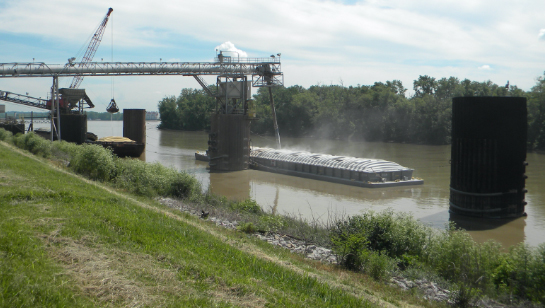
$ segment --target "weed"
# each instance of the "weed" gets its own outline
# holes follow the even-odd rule
[[[242,201],[236,202],[231,202],[230,205],[231,209],[238,211],[255,214],[262,214],[263,212],[261,208],[257,203],[255,200],[249,199],[247,199]]]
[[[285,227],[286,223],[284,217],[276,215],[264,215],[259,217],[258,225],[258,229],[261,231],[270,232],[277,232]]]
[[[255,233],[257,230],[257,229],[253,223],[249,222],[247,223],[243,223],[238,226],[238,230],[242,231],[243,232],[251,234],[251,233]]]

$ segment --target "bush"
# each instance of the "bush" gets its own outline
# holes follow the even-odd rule
[[[415,220],[412,216],[401,213],[394,214],[392,210],[388,210],[381,213],[368,212],[362,215],[358,215],[350,217],[345,221],[340,221],[335,224],[331,231],[331,237],[334,244],[334,249],[346,250],[342,241],[365,240],[365,244],[360,248],[365,248],[374,251],[383,251],[393,258],[399,258],[404,255],[420,255],[433,232],[431,228],[424,225]],[[353,260],[354,261],[347,260],[350,264],[354,262],[359,264],[359,261]],[[353,244],[348,244],[354,250]],[[353,251],[349,254],[355,255]]]
[[[238,226],[238,230],[242,231],[243,232],[251,234],[252,233],[254,233],[258,230],[252,222],[247,222],[249,223],[244,223]]]
[[[250,199],[246,199],[246,200],[236,202],[232,202],[230,205],[231,209],[235,210],[236,211],[249,213],[258,214],[264,213],[263,212],[261,208],[257,203],[255,200]]]
[[[535,301],[545,303],[545,245],[543,244],[534,249],[531,248],[527,245],[522,243],[511,248],[509,253],[511,269],[509,283],[509,289],[521,298],[526,298]]]
[[[1,141],[10,142],[12,141],[12,137],[13,135],[10,131],[6,131],[4,128],[0,128],[0,139]]]
[[[13,139],[14,144],[19,148],[27,150],[35,155],[45,157],[49,157],[51,154],[51,142],[39,136],[32,132],[25,134],[17,134]]]
[[[444,278],[456,282],[460,282],[469,287],[485,290],[492,286],[492,274],[497,267],[501,264],[502,249],[501,244],[491,241],[481,244],[477,244],[466,231],[450,229],[436,233],[436,234],[422,255],[422,260],[431,266]]]
[[[396,270],[396,260],[389,257],[386,252],[380,252],[364,249],[359,252],[359,258],[362,262],[362,269],[364,273],[366,273],[372,277],[377,280],[382,280]]]
[[[63,140],[59,141],[54,141],[52,144],[52,152],[53,156],[55,156],[59,158],[64,158],[70,161],[71,159],[75,157],[78,152],[79,151],[80,151],[81,146],[71,142],[67,142]]]
[[[259,217],[259,220],[257,226],[260,231],[269,232],[276,232],[281,229],[285,227],[286,223],[284,217],[275,215],[264,215]]]
[[[75,172],[86,176],[93,180],[106,181],[110,180],[115,168],[114,160],[112,151],[99,145],[89,144],[84,144],[78,147],[77,151],[71,159],[70,162],[70,166]]]
[[[349,269],[356,270],[361,270],[363,263],[362,256],[360,252],[367,251],[367,246],[369,243],[364,234],[356,232],[351,232],[345,229],[341,230],[337,229],[336,232],[332,232],[331,235],[332,248],[337,257],[339,264]]]
[[[165,196],[172,196],[182,198],[187,198],[193,200],[195,200],[200,197],[201,193],[201,185],[196,178],[185,172],[176,171],[172,169],[175,173],[171,182],[169,190]]]
[[[159,163],[154,163],[150,164],[136,159],[115,159],[116,171],[113,176],[113,180],[116,186],[137,194],[153,197],[158,195],[163,196],[170,196],[184,198],[193,198],[201,193],[200,183],[194,177],[184,172],[179,172],[171,168],[167,168]]]
[[[475,242],[467,232],[455,229],[452,224],[445,230],[434,230],[419,223],[410,217],[388,211],[378,214],[370,212],[360,216],[354,216],[335,224],[330,233],[333,250],[336,254],[340,265],[353,270],[362,271],[377,279],[381,279],[398,267],[402,270],[428,272],[457,285],[458,290],[454,299],[458,306],[468,306],[483,294],[495,294],[514,295],[519,299],[545,303],[545,243],[534,249],[525,244],[512,247],[508,253],[502,252],[502,245],[492,240],[481,244]]]

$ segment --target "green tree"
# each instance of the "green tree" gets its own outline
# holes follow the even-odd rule
[[[160,115],[161,122],[159,125],[159,129],[181,129],[180,120],[180,116],[177,107],[176,100],[175,96],[169,96],[171,97],[166,97],[158,103],[158,108]]]
[[[202,130],[210,127],[210,115],[213,111],[215,107],[215,98],[208,96],[203,90],[189,89],[182,89],[180,96],[177,98],[173,96],[167,97],[160,101],[158,105],[161,121],[159,128],[164,129]]]
[[[418,79],[413,82],[413,89],[415,92],[414,96],[417,97],[422,97],[425,95],[433,95],[435,92],[437,88],[437,83],[436,79],[427,75],[423,75],[425,76],[420,75]]]
[[[545,74],[537,78],[535,85],[528,94],[528,147],[534,149],[545,149]]]
[[[188,130],[202,130],[210,128],[210,116],[215,107],[215,98],[208,95],[203,90],[187,89],[183,89],[177,100],[177,107],[180,114],[181,125],[181,129]]]

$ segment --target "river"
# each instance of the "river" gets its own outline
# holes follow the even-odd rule
[[[254,198],[264,210],[325,222],[332,219],[361,213],[366,210],[381,211],[390,208],[394,211],[410,213],[421,221],[442,229],[451,219],[468,230],[476,241],[481,242],[491,239],[499,241],[506,247],[522,242],[535,246],[545,242],[545,189],[541,183],[545,183],[545,154],[528,153],[527,181],[526,210],[528,216],[512,220],[485,221],[450,217],[448,210],[450,175],[450,146],[437,146],[372,142],[356,142],[287,138],[282,138],[282,147],[320,153],[390,160],[415,170],[413,176],[424,179],[424,185],[384,188],[363,188],[253,170],[222,173],[208,173],[207,163],[194,160],[195,151],[204,151],[207,147],[208,136],[206,132],[162,131],[157,129],[158,121],[147,121],[146,126],[146,161],[159,163],[193,174],[201,183],[204,189],[232,199]],[[122,121],[88,121],[88,130],[100,136],[122,136]],[[274,138],[252,135],[252,145],[261,147],[274,146]]]

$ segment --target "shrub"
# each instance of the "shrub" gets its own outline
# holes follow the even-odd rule
[[[10,131],[6,131],[4,128],[0,128],[0,139],[1,141],[10,142],[12,141],[12,137],[13,135]]]
[[[362,263],[362,269],[364,273],[366,273],[372,277],[377,280],[382,280],[396,270],[396,260],[389,257],[386,252],[380,252],[364,249],[359,252],[359,259]]]
[[[276,215],[264,215],[259,217],[259,220],[257,226],[260,231],[269,232],[276,232],[281,229],[285,227],[286,223],[284,217]]]
[[[334,226],[331,231],[332,242],[336,243],[342,251],[343,241],[352,241],[361,239],[365,239],[366,244],[361,247],[374,251],[383,251],[393,258],[398,258],[404,255],[420,255],[433,232],[431,228],[424,225],[415,220],[412,216],[401,213],[394,214],[392,210],[388,210],[381,213],[368,212],[363,214],[350,217],[346,220],[337,222]],[[354,251],[350,253],[354,256]],[[360,261],[353,261],[357,263]]]
[[[433,268],[444,278],[453,281],[461,282],[466,286],[474,288],[479,288],[484,290],[492,286],[493,282],[492,272],[502,263],[501,244],[491,241],[481,244],[476,243],[467,232],[461,230],[449,229],[436,234],[422,255],[422,259]]]
[[[232,202],[230,205],[231,209],[235,210],[236,211],[244,212],[256,214],[260,214],[263,212],[261,208],[257,203],[255,200],[250,199],[246,199],[246,200],[236,202]]]
[[[360,252],[366,250],[369,243],[364,234],[356,232],[350,232],[346,230],[336,230],[331,235],[332,249],[337,256],[338,263],[349,269],[356,270],[361,270],[363,263]]]
[[[333,250],[336,254],[340,265],[347,268],[365,272],[377,279],[381,279],[390,272],[396,270],[396,262],[400,269],[427,271],[456,285],[458,290],[454,299],[457,305],[462,307],[470,305],[482,294],[507,294],[514,295],[519,299],[545,303],[545,243],[534,249],[525,244],[520,244],[510,248],[509,253],[502,252],[502,245],[492,240],[481,244],[475,242],[467,232],[455,229],[452,224],[445,230],[434,230],[419,223],[410,217],[387,211],[379,214],[370,212],[360,216],[353,216],[345,220],[337,222],[331,230],[330,235]]]
[[[182,198],[186,198],[190,199],[195,200],[200,197],[201,193],[201,186],[199,182],[196,178],[185,172],[181,172],[173,170],[175,173],[172,180],[170,184],[170,188],[166,196],[172,196]]]
[[[258,230],[252,222],[247,222],[249,223],[244,223],[238,226],[238,230],[242,231],[243,232],[251,234],[252,233],[254,233]]]
[[[52,155],[61,158],[65,158],[70,161],[71,159],[75,157],[79,150],[81,146],[71,142],[67,142],[63,140],[59,141],[54,141],[52,144]]]
[[[112,151],[99,145],[89,144],[84,144],[78,147],[77,151],[71,159],[70,162],[70,166],[75,172],[86,176],[93,180],[108,181],[114,173],[115,167],[113,155]]]
[[[545,245],[543,244],[534,249],[523,243],[510,248],[509,252],[511,269],[510,276],[510,290],[520,297],[543,303],[545,302]]]
[[[51,142],[39,136],[32,132],[24,134],[17,134],[13,139],[15,145],[20,148],[27,150],[35,155],[45,157],[49,157],[51,154]]]
[[[114,183],[119,187],[134,193],[151,197],[159,195],[162,196],[170,196],[184,198],[194,198],[201,193],[200,183],[194,177],[184,172],[179,172],[171,168],[166,167],[158,163],[154,163],[150,164],[136,159],[115,159],[116,170],[113,179]]]

